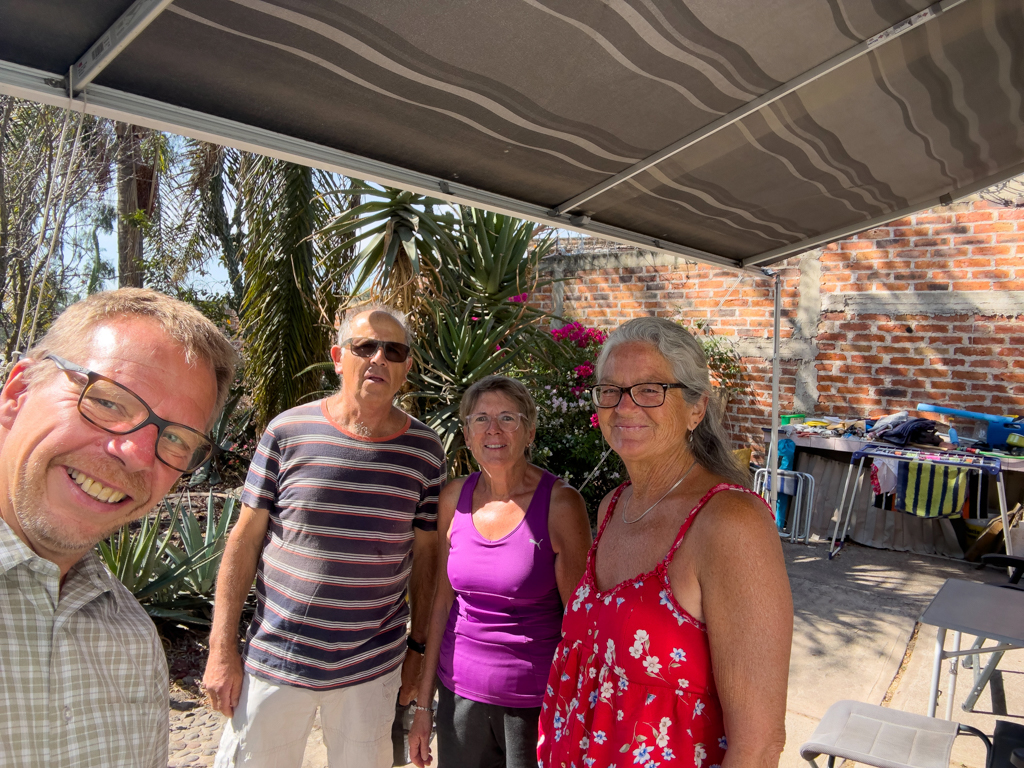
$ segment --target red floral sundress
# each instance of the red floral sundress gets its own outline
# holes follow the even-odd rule
[[[687,516],[665,558],[652,570],[602,592],[596,589],[595,556],[600,539],[628,482],[616,489],[596,540],[588,555],[586,572],[564,613],[562,640],[557,648],[541,711],[538,759],[540,768],[625,768],[667,766],[718,768],[727,747],[720,705],[714,683],[706,627],[679,606],[670,588],[668,566],[697,514],[715,494],[728,489],[748,492],[743,487],[723,483],[711,488]]]

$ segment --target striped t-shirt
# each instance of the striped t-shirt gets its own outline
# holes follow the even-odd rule
[[[319,689],[337,688],[364,682],[389,673],[402,662],[406,646],[407,586],[411,571],[414,528],[436,531],[437,499],[447,471],[443,448],[435,432],[414,418],[396,435],[378,439],[360,438],[342,430],[328,417],[325,400],[287,410],[271,422],[252,461],[242,496],[243,504],[270,511],[268,531],[257,573],[257,609],[247,635],[245,662],[247,672],[280,684]]]

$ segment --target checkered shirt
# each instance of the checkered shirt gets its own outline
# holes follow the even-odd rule
[[[57,565],[36,555],[0,519],[0,768],[165,768],[168,763],[168,675],[165,655],[152,621],[131,594],[110,573],[95,554],[91,552],[70,570],[61,589]]]

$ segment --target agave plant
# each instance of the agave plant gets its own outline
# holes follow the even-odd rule
[[[184,500],[180,498],[173,508],[165,498],[162,505],[169,521],[161,536],[161,511],[156,511],[143,517],[138,526],[126,525],[98,545],[100,558],[108,568],[135,597],[152,618],[191,624],[209,625],[209,598],[212,587],[211,570],[215,574],[223,548],[223,539],[213,535],[205,538],[194,536],[190,525],[180,528]],[[231,515],[222,513],[221,523],[213,526],[212,533],[225,533]],[[192,587],[208,580],[207,593],[199,594]],[[172,543],[176,533],[182,538],[183,546],[179,547]],[[195,523],[190,509],[184,514]]]
[[[324,195],[358,196],[365,201],[348,209],[317,233],[318,237],[332,239],[334,247],[327,251],[327,258],[336,263],[340,272],[351,276],[351,294],[358,295],[369,289],[383,300],[395,304],[404,311],[415,309],[417,288],[422,279],[436,290],[439,286],[437,272],[445,258],[455,250],[451,234],[455,221],[454,216],[443,211],[445,203],[441,200],[389,187],[380,188],[354,180],[350,187]],[[354,246],[362,246],[357,254]]]
[[[533,281],[538,263],[551,249],[551,240],[549,234],[535,241],[537,226],[531,222],[464,206],[460,208],[461,224],[457,239],[457,258],[448,260],[442,265],[446,284],[457,289],[462,295],[475,297],[492,304],[519,297],[524,293],[542,288],[551,281]]]
[[[551,246],[547,237],[535,241],[535,225],[511,217],[464,207],[460,209],[460,225],[453,238],[456,249],[441,264],[442,298],[424,297],[420,314],[423,330],[414,351],[418,364],[410,375],[414,398],[421,406],[424,420],[440,434],[454,471],[466,470],[467,459],[458,418],[458,405],[465,390],[481,378],[511,366],[527,347],[542,357],[551,346],[550,335],[540,329],[538,321],[546,315],[527,304],[528,294],[549,283],[535,279],[538,265]]]
[[[201,599],[207,606],[211,606],[218,570],[226,543],[228,531],[235,515],[238,499],[232,496],[226,498],[219,515],[217,514],[214,494],[212,490],[208,494],[205,527],[201,526],[190,505],[184,508],[179,526],[181,546],[171,544],[167,550],[169,557],[176,563],[190,562],[191,566],[184,574],[179,584],[179,590]]]
[[[428,343],[416,344],[418,368],[410,378],[416,390],[409,397],[426,401],[425,421],[441,436],[446,452],[450,456],[461,447],[458,414],[459,401],[463,392],[474,382],[497,371],[518,355],[528,340],[528,334],[516,333],[522,317],[516,311],[488,305],[470,297],[460,305],[452,307],[440,300],[428,300],[424,308],[427,324],[433,329]]]

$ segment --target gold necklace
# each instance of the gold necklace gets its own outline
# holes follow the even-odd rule
[[[638,522],[683,482],[688,475],[697,463],[695,458],[690,466],[686,471],[662,496],[643,512],[640,516],[633,520],[626,520],[626,510],[632,497],[632,494],[623,506],[621,514],[622,520],[624,524],[632,524]]]

